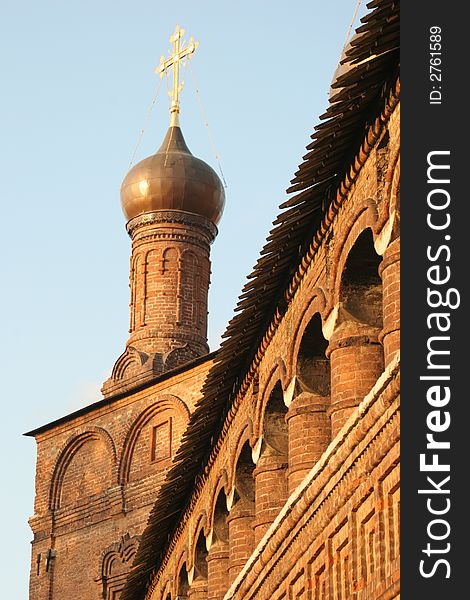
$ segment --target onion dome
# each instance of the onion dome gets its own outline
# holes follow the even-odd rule
[[[171,124],[160,148],[154,155],[146,158],[133,167],[126,176],[121,187],[121,202],[123,211],[128,221],[142,214],[162,210],[174,210],[183,211],[205,217],[215,225],[221,220],[225,202],[225,193],[221,180],[210,166],[192,154],[188,148],[179,125]]]

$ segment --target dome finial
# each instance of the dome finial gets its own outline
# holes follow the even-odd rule
[[[172,99],[170,110],[170,126],[179,126],[179,118],[180,106],[179,95],[183,87],[184,82],[179,80],[179,66],[182,61],[193,54],[200,43],[191,38],[186,46],[182,40],[185,30],[176,25],[175,32],[170,38],[170,42],[173,43],[173,53],[165,60],[165,56],[161,56],[159,66],[155,71],[162,78],[165,72],[173,66],[173,88],[169,93]]]

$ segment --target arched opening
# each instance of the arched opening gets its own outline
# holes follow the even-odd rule
[[[332,436],[336,436],[351,414],[364,398],[376,382],[383,370],[384,359],[382,346],[379,341],[383,326],[382,309],[382,284],[378,269],[381,260],[375,251],[371,229],[367,229],[360,234],[349,253],[342,273],[339,293],[340,307],[336,329],[330,339],[328,351],[331,363],[331,405],[330,409]]]
[[[214,508],[212,536],[211,545],[207,556],[208,578],[208,600],[218,600],[224,596],[229,586],[229,579],[228,575],[229,563],[229,534],[227,501],[224,489],[220,489]]]
[[[288,485],[289,493],[293,492],[302,481],[326,449],[331,439],[331,429],[330,422],[327,412],[330,402],[331,373],[330,362],[326,355],[328,342],[323,335],[321,317],[319,313],[315,313],[304,330],[297,355],[295,395],[289,407],[287,418],[289,437],[289,454]]]
[[[206,542],[205,537],[202,530],[201,530],[196,544],[194,556],[195,576],[195,580],[200,580],[207,581],[208,572],[207,567],[207,555]]]
[[[260,540],[283,506],[287,498],[287,484],[286,471],[288,464],[288,426],[286,420],[287,408],[284,402],[283,391],[279,380],[271,392],[264,411],[263,428],[263,441],[261,451],[254,474],[255,478],[255,498],[256,516],[254,528],[255,534],[255,544]]]
[[[322,323],[320,314],[316,313],[310,321],[304,331],[298,353],[296,373],[301,389],[316,393],[323,396],[328,396],[330,393],[330,363],[326,356],[326,352],[328,345],[328,341],[324,338],[322,330]]]
[[[254,548],[254,537],[253,528],[255,489],[253,474],[255,466],[253,462],[250,445],[246,442],[243,447],[238,458],[236,466],[232,506],[227,520],[229,529],[229,583],[232,583],[250,556]]]
[[[342,274],[340,290],[340,299],[345,310],[356,320],[374,327],[382,328],[382,283],[379,273],[380,257],[375,251],[371,229],[366,229],[357,239],[349,254]]]
[[[181,568],[178,577],[177,591],[177,595],[176,600],[188,600],[189,586],[188,574],[187,572],[186,563],[184,563]]]
[[[243,447],[238,459],[235,473],[235,482],[234,503],[241,501],[254,502],[254,484],[253,473],[255,465],[252,459],[252,453],[248,442],[246,442]]]
[[[271,393],[267,404],[265,408],[263,424],[263,439],[266,445],[273,452],[280,455],[287,454],[288,444],[288,432],[285,417],[287,412],[287,408],[284,402],[283,392],[281,382],[278,381]]]
[[[227,520],[228,514],[226,496],[223,489],[219,492],[214,510],[213,525],[213,544],[217,541],[224,543],[228,543],[228,527]]]

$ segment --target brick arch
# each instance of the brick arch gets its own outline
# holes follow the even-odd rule
[[[374,231],[377,234],[374,240],[376,252],[380,255],[384,255],[387,248],[400,234],[400,165],[399,148],[393,158],[386,175],[386,180],[383,194],[384,198],[381,207],[380,216]]]
[[[178,558],[175,563],[175,570],[173,575],[174,587],[174,596],[179,598],[179,591],[180,579],[181,573],[183,568],[185,568],[187,576],[189,575],[188,562],[188,548],[186,544],[185,544]],[[189,583],[189,577],[188,579],[188,585]]]
[[[149,357],[142,352],[140,352],[131,346],[128,346],[124,352],[120,355],[114,365],[111,376],[114,381],[118,381],[124,379],[128,374],[130,370],[140,369],[147,359]]]
[[[286,365],[282,357],[277,357],[274,364],[269,372],[264,386],[261,389],[261,384],[255,408],[254,415],[253,437],[256,444],[262,434],[262,426],[265,408],[268,401],[275,386],[276,386],[279,381],[282,389],[285,390],[287,383],[287,370]]]
[[[140,536],[132,537],[127,533],[121,537],[120,541],[108,546],[101,554],[99,566],[99,573],[96,579],[102,586],[102,597],[106,600],[111,600],[115,598],[115,594],[123,589],[124,584],[136,553],[140,542]],[[118,566],[117,573],[114,567]]]
[[[327,300],[327,306],[332,307],[339,303],[340,295],[341,282],[344,270],[350,251],[361,234],[370,229],[372,233],[373,239],[375,239],[375,227],[377,220],[377,209],[374,200],[369,200],[348,224],[348,228],[338,240],[332,260],[333,268],[330,275],[328,289],[332,290],[332,294]]]
[[[186,248],[181,251],[180,258],[180,260],[183,261],[187,258],[191,257],[195,262],[197,266],[199,263],[199,259],[197,255],[194,251],[194,250],[187,248]]]
[[[296,367],[298,354],[304,333],[312,318],[318,313],[321,318],[323,323],[326,316],[325,313],[327,302],[325,293],[322,288],[318,287],[313,289],[311,293],[304,304],[304,308],[299,318],[296,323],[287,354],[287,380],[291,381],[292,377],[296,374]]]
[[[180,254],[178,248],[175,246],[168,246],[162,251],[161,266],[161,274],[164,274],[168,269],[168,263],[174,263],[177,268],[180,258]],[[173,256],[170,255],[173,253]]]
[[[208,531],[208,522],[209,524],[207,512],[205,509],[201,509],[197,517],[194,521],[194,525],[193,529],[195,534],[191,538],[194,543],[197,539],[201,531],[204,530],[204,535],[206,535]],[[190,550],[194,550],[191,547]],[[191,558],[191,551],[190,556]]]
[[[137,441],[140,434],[147,423],[160,412],[169,409],[176,410],[185,419],[186,423],[189,422],[190,412],[184,401],[176,396],[168,394],[159,398],[156,402],[141,412],[132,424],[126,436],[121,453],[118,471],[118,480],[119,484],[124,485],[128,483],[132,459]]]
[[[208,534],[213,528],[213,523],[215,507],[220,493],[223,489],[226,497],[227,497],[228,484],[229,480],[228,473],[226,469],[222,468],[220,472],[215,479],[215,484],[213,488],[213,491],[210,496],[207,504],[208,508],[207,513],[208,517],[207,528]]]
[[[112,485],[115,475],[117,460],[117,454],[114,442],[111,436],[105,429],[98,427],[87,427],[86,429],[69,437],[60,451],[54,467],[51,481],[49,499],[49,509],[54,510],[60,508],[61,502],[62,486],[67,469],[73,459],[81,448],[88,442],[94,440],[100,440],[104,441],[109,452],[112,462],[111,468],[112,478],[109,485]]]
[[[208,519],[206,510],[202,509],[197,516],[193,521],[193,534],[189,536],[190,542],[188,549],[188,558],[187,563],[188,573],[194,569],[195,563],[195,557],[196,547],[201,531],[204,538],[207,538],[208,530]]]
[[[227,489],[228,491],[227,498],[232,497],[234,492],[237,466],[242,450],[247,441],[251,448],[250,440],[252,439],[252,431],[249,423],[247,422],[237,437],[233,451],[229,459],[228,480]]]
[[[171,600],[172,596],[172,582],[169,577],[161,588],[160,597],[161,600],[165,600],[169,599]],[[152,597],[153,599],[153,595],[152,593]]]

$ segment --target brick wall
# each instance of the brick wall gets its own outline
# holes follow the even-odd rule
[[[46,429],[36,435],[37,451],[35,511],[30,521],[33,534],[30,582],[30,600],[117,598],[113,594],[122,587],[159,487],[168,468],[198,397],[203,381],[212,362],[209,358],[201,364],[149,386],[145,389],[91,408],[81,415]]]

